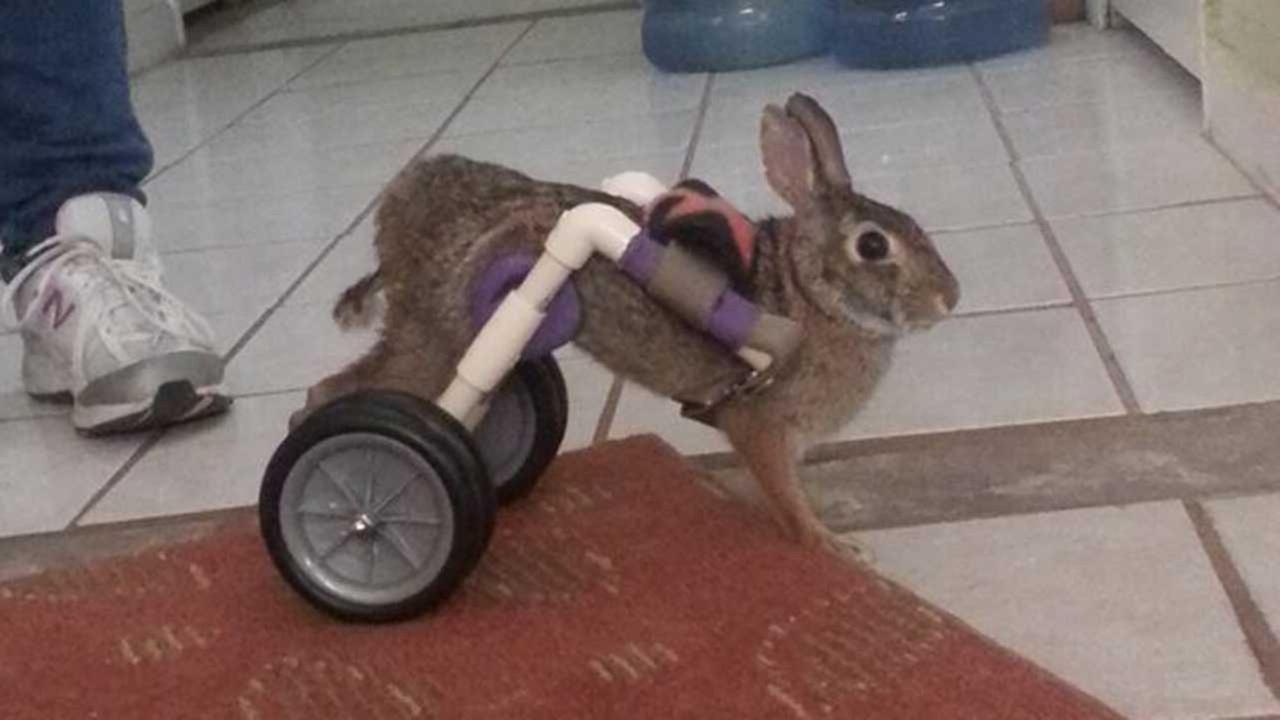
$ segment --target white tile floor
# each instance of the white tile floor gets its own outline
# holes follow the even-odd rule
[[[1050,47],[967,67],[893,73],[852,72],[824,59],[718,77],[661,75],[639,55],[637,12],[616,12],[185,60],[148,73],[134,82],[138,110],[157,147],[159,163],[148,188],[172,287],[210,317],[227,347],[244,342],[230,365],[230,381],[242,398],[228,417],[169,433],[131,466],[142,439],[86,440],[73,436],[58,408],[31,403],[20,391],[18,338],[0,335],[0,536],[59,531],[76,517],[93,524],[255,503],[260,470],[307,386],[361,352],[371,336],[338,333],[327,314],[336,293],[372,264],[370,223],[359,216],[398,167],[439,133],[435,147],[499,161],[550,178],[590,184],[620,169],[642,169],[673,180],[686,158],[710,79],[709,103],[691,169],[752,213],[784,210],[763,184],[755,141],[760,107],[797,89],[815,94],[837,117],[858,188],[913,213],[933,233],[966,289],[958,317],[904,343],[893,371],[864,413],[835,439],[867,438],[1120,414],[1125,410],[1050,250],[1043,228],[1059,243],[1145,413],[1280,398],[1280,326],[1260,309],[1280,305],[1280,214],[1200,136],[1197,85],[1140,37],[1077,26],[1056,29]],[[1223,718],[1276,712],[1187,521],[1172,504],[1156,504],[867,533],[883,569],[999,639],[1138,718]],[[463,10],[466,3],[316,1],[278,6],[206,39],[208,45],[232,45],[436,21]],[[1215,502],[1210,508],[1266,610],[1280,619],[1272,562],[1278,542],[1272,500]],[[607,435],[657,432],[689,454],[725,449],[715,433],[679,419],[672,404],[627,385]],[[563,358],[572,396],[569,448],[591,443],[614,378],[572,351]],[[243,334],[280,302],[255,333]],[[294,292],[286,292],[327,251]]]

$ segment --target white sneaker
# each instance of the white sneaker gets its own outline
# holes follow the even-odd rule
[[[96,194],[73,198],[59,209],[55,236],[27,251],[25,267],[12,279],[0,303],[0,308],[11,308],[24,340],[23,378],[27,393],[41,400],[73,402],[72,423],[78,430],[91,434],[133,431],[189,420],[225,410],[232,402],[223,380],[224,367],[207,322],[160,286],[160,263],[150,239],[150,219],[139,202],[124,195]]]

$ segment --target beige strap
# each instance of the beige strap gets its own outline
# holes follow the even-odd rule
[[[701,258],[674,244],[666,248],[653,275],[645,287],[655,298],[700,329],[704,329],[715,306],[728,287],[728,279],[724,274]]]

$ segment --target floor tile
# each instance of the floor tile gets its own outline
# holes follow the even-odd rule
[[[305,2],[292,2],[267,8],[239,23],[200,39],[197,48],[237,47],[251,44],[333,37],[361,33],[392,31],[450,23],[599,4],[600,0],[486,0],[482,4],[472,0],[434,0],[428,3],[417,0],[376,0],[372,2],[353,2],[349,0],[312,0]]]
[[[419,151],[423,144],[420,139],[331,148],[311,148],[303,152],[282,149],[271,157],[219,159],[206,150],[199,150],[170,171],[149,182],[144,188],[160,202],[190,201],[201,198],[218,203],[235,200],[250,202],[347,186],[384,184]]]
[[[857,538],[873,550],[878,568],[994,639],[1115,707],[1126,716],[1153,720],[1252,716],[1274,713],[1279,707],[1262,682],[1227,601],[1179,503],[1171,502],[1116,508],[1093,509],[858,534]]]
[[[286,435],[288,416],[304,404],[302,392],[239,398],[227,414],[198,424],[180,427],[171,431],[132,468],[127,476],[106,494],[81,522],[85,525],[216,510],[256,504],[264,470],[273,452]]]
[[[1109,102],[1129,95],[1178,90],[1190,82],[1189,77],[1172,59],[1158,52],[1144,52],[1059,64],[1020,66],[981,72],[985,82],[990,89],[998,110],[1005,113],[1046,106],[1085,102]]]
[[[1070,302],[1071,296],[1037,226],[1021,225],[936,235],[932,237],[940,254],[960,283],[962,299],[954,312],[961,314],[1032,308]]]
[[[1021,165],[1032,192],[1046,217],[1056,218],[1146,209],[1183,203],[1257,194],[1249,182],[1221,154],[1199,137],[1124,145],[1109,151],[1094,151],[1026,160]]]
[[[585,355],[570,347],[566,352],[557,353],[558,362],[565,377],[569,395],[569,418],[565,438],[561,446],[561,452],[582,448],[592,444],[596,428],[607,401],[614,379],[613,374]]]
[[[306,389],[356,360],[373,345],[376,335],[370,330],[343,332],[334,322],[330,313],[332,301],[322,303],[281,307],[264,325],[233,360],[228,369],[228,380],[238,394],[251,394]]]
[[[247,245],[256,247],[269,243],[331,239],[347,226],[377,195],[390,176],[377,183],[307,190],[268,197],[209,197],[169,198],[167,193],[148,192],[151,198],[149,208],[158,249],[163,253],[209,248]]]
[[[624,438],[641,434],[656,434],[681,453],[691,455],[725,452],[731,450],[729,443],[719,431],[680,416],[680,406],[669,399],[660,397],[633,383],[626,383],[607,437],[613,439]]]
[[[242,246],[168,255],[164,260],[166,287],[194,309],[203,314],[237,313],[242,314],[261,313],[277,301],[286,289],[319,254],[321,247],[317,242],[290,242],[250,246]]]
[[[315,87],[440,73],[461,70],[482,70],[492,64],[527,26],[522,22],[422,33],[350,42],[290,84],[295,87]]]
[[[715,76],[702,139],[707,145],[755,143],[758,136],[761,113],[767,104],[783,105],[792,93],[803,92],[815,98],[837,122],[843,133],[857,129],[927,122],[934,122],[944,126],[946,121],[962,126],[967,123],[989,124],[989,116],[978,85],[970,73],[952,69],[881,72],[851,71],[826,59],[765,70]]]
[[[255,104],[280,88],[292,77],[333,49],[328,46],[322,46],[209,58],[187,59],[165,65],[132,80],[131,86],[133,103],[140,122],[154,147],[157,169],[170,164],[220,131]]]
[[[405,101],[397,105],[385,104],[370,108],[356,103],[330,106],[322,110],[298,109],[294,100],[303,95],[288,93],[276,96],[205,146],[204,150],[219,160],[238,160],[277,156],[284,153],[303,154],[316,150],[375,144],[385,142],[417,140],[421,143],[437,131],[461,98],[462,92],[452,99],[424,102]]]
[[[433,104],[454,107],[484,74],[477,70],[458,70],[384,79],[367,80],[349,84],[314,86],[290,84],[255,111],[246,115],[241,122],[248,124],[281,120],[303,121],[336,109],[352,107],[374,112],[389,107],[402,107],[415,104]]]
[[[1262,280],[1280,277],[1280,211],[1263,199],[1248,200],[1188,206],[1130,214],[1060,220],[1053,223],[1053,229],[1087,295],[1101,297]]]
[[[1183,89],[1119,97],[1109,101],[1057,105],[1005,114],[1001,120],[1020,159],[1094,151],[1111,151],[1127,145],[1162,140],[1193,142],[1202,129],[1202,105],[1198,87],[1192,86]]]
[[[136,111],[141,117],[170,113],[196,113],[239,114],[335,49],[331,44],[200,58],[187,58],[160,66],[131,80],[131,96]]]
[[[641,54],[641,29],[642,13],[638,11],[622,11],[571,17],[540,20],[504,60],[505,65],[620,54]]]
[[[587,120],[618,119],[697,109],[706,79],[703,75],[669,75],[652,68],[639,55],[619,55],[595,58],[503,67],[494,72],[454,121],[450,131],[459,134],[536,127],[553,127]]]
[[[1280,282],[1255,284],[1098,301],[1094,303],[1095,311],[1144,412],[1158,412],[1280,399],[1280,316],[1270,310],[1280,306]]]
[[[1123,410],[1080,317],[1074,309],[1063,309],[951,319],[928,331],[904,338],[896,349],[891,368],[862,412],[831,438],[841,440],[935,432],[1121,414]]]
[[[299,286],[285,303],[289,305],[330,304],[335,303],[341,293],[366,274],[377,267],[376,251],[373,244],[374,230],[372,214],[354,229],[350,235],[341,239],[329,254]]]
[[[902,173],[867,175],[862,178],[860,190],[880,201],[907,211],[927,230],[963,229],[1031,221],[1032,217],[1008,165],[948,165]]]
[[[1253,599],[1257,604],[1273,629],[1280,628],[1280,575],[1275,572],[1276,557],[1280,557],[1280,528],[1275,521],[1280,515],[1280,495],[1272,494],[1211,501],[1207,505],[1214,524],[1220,535],[1232,560],[1240,571]]]
[[[524,172],[535,178],[575,183],[595,188],[607,177],[625,170],[642,170],[661,178],[674,179],[681,168],[692,133],[695,116],[691,110],[624,119],[616,123],[603,121],[445,137],[432,148],[432,154],[456,153],[478,160],[497,163]]]
[[[979,70],[992,71],[1019,68],[1053,66],[1068,64],[1085,60],[1094,60],[1122,55],[1156,52],[1154,44],[1139,32],[1123,29],[1100,31],[1085,22],[1056,24],[1051,28],[1049,42],[1046,46],[1009,54],[976,63]]]
[[[143,440],[136,437],[89,439],[78,436],[65,416],[0,422],[0,537],[63,530],[88,501],[124,463]]]

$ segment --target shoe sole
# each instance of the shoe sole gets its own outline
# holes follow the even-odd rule
[[[78,406],[73,409],[72,422],[78,431],[88,436],[99,436],[137,432],[184,423],[224,412],[233,404],[233,398],[220,386],[195,389],[190,381],[180,380],[161,384],[150,401],[130,406],[99,406],[88,409]]]

